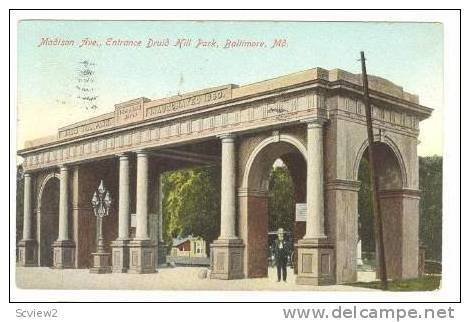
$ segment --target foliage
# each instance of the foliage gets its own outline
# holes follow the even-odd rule
[[[271,231],[276,230],[281,227],[288,231],[293,231],[293,227],[295,210],[294,189],[294,184],[287,167],[284,166],[280,167],[274,167],[270,174],[269,183],[269,197],[268,201],[269,221],[269,230]]]
[[[171,244],[172,238],[189,235],[200,236],[210,243],[218,237],[220,226],[220,173],[217,168],[199,168],[187,170],[181,170],[165,173],[163,177],[163,187],[164,197],[163,201],[164,237],[166,243]],[[292,231],[295,206],[293,181],[286,167],[275,167],[270,175],[270,188],[268,205],[269,209],[269,229],[274,230],[280,227]]]
[[[218,237],[220,226],[220,176],[218,168],[198,168],[194,169],[182,170],[165,173],[163,176],[163,191],[164,195],[163,204],[163,210],[164,238],[167,244],[171,245],[172,238],[190,235],[199,236],[205,239],[208,245]]]
[[[420,239],[426,248],[426,258],[437,260],[441,261],[442,241],[442,157],[438,156],[420,157],[419,162],[420,188],[421,192],[420,207]]]

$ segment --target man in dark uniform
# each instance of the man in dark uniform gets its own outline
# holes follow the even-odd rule
[[[277,281],[280,282],[281,278],[281,270],[282,272],[282,278],[285,283],[287,276],[287,269],[288,247],[285,241],[284,236],[284,232],[283,228],[279,228],[277,234],[277,238],[275,241],[274,254],[277,267]]]

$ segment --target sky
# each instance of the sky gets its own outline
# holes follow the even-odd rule
[[[316,22],[154,21],[69,21],[23,20],[18,25],[18,108],[17,146],[22,148],[25,140],[56,134],[59,127],[114,110],[114,104],[142,96],[153,99],[230,83],[243,85],[315,67],[329,69],[338,68],[360,74],[359,52],[365,51],[368,73],[385,78],[403,87],[406,91],[419,95],[421,104],[434,109],[433,116],[421,123],[418,150],[419,155],[442,155],[443,132],[442,128],[443,102],[443,29],[440,23],[332,22]],[[224,48],[228,39],[265,42],[266,48]],[[124,40],[141,41],[141,47],[107,46],[105,41],[110,38]],[[75,41],[73,46],[40,46],[43,38]],[[218,47],[195,47],[200,39],[206,42],[215,41]],[[192,39],[190,47],[173,46],[180,39]],[[150,38],[152,43],[169,41],[169,47],[155,46],[147,48]],[[270,48],[275,39],[285,39],[286,46]],[[86,37],[97,45],[79,46]],[[83,70],[92,70],[92,78],[83,75]]]

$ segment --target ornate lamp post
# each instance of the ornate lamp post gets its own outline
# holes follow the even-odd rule
[[[102,225],[103,217],[108,216],[111,206],[112,202],[109,191],[104,187],[103,181],[102,179],[98,188],[94,193],[91,202],[93,209],[95,215],[97,220],[97,249],[96,253],[92,253],[93,257],[93,266],[90,270],[90,273],[96,273],[100,274],[105,273],[111,273],[111,262],[110,264],[111,255],[110,253],[106,253],[104,247],[103,229]]]

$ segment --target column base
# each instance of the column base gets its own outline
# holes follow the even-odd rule
[[[53,250],[53,268],[61,269],[70,268],[74,268],[74,263],[75,245],[73,241],[69,240],[57,240],[52,244]]]
[[[128,273],[135,273],[140,274],[155,273],[157,272],[155,266],[155,244],[149,239],[144,240],[131,240],[128,245],[129,249],[129,266]]]
[[[126,273],[129,268],[129,240],[123,240],[117,239],[111,243],[112,251],[112,273]]]
[[[35,240],[29,239],[27,240],[23,240],[19,241],[18,246],[18,266],[27,267],[31,267],[38,266],[37,249],[37,241]]]
[[[92,253],[93,259],[93,266],[89,271],[90,273],[99,274],[111,273],[112,269],[110,264],[111,260],[111,253],[97,252],[99,253]]]
[[[314,238],[310,239],[302,239],[297,242],[298,256],[298,273],[296,279],[296,284],[321,286],[319,285],[330,285],[335,284],[335,273],[334,246],[325,239]]]
[[[240,279],[244,278],[243,265],[243,255],[244,247],[243,240],[239,239],[217,239],[210,245],[211,249],[211,279],[222,279],[226,280],[235,279]]]

